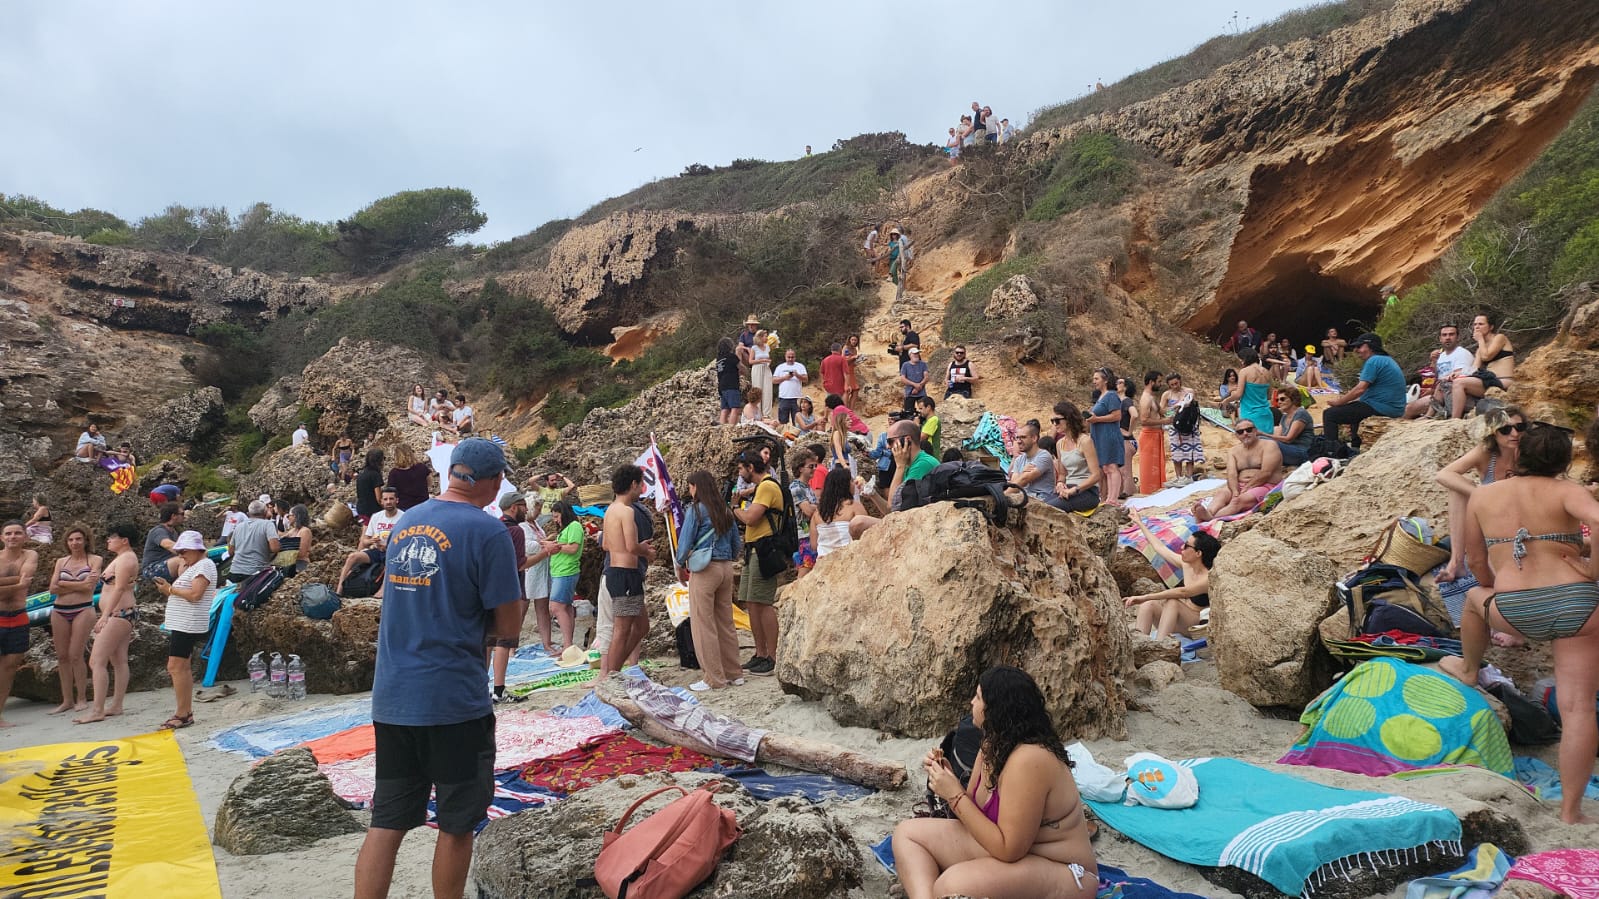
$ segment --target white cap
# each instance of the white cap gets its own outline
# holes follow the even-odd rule
[[[258,498],[259,501],[264,504],[268,504],[272,502],[271,495],[263,493]]]

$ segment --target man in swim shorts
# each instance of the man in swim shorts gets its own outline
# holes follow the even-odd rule
[[[1273,489],[1283,480],[1283,463],[1280,449],[1274,441],[1262,440],[1256,422],[1239,417],[1235,422],[1235,433],[1240,443],[1231,449],[1228,456],[1227,479],[1228,485],[1211,501],[1217,506],[1213,512],[1206,502],[1196,503],[1192,511],[1199,522],[1251,511]]]
[[[641,642],[648,630],[644,599],[644,579],[640,564],[654,560],[653,544],[639,542],[639,532],[632,505],[644,491],[643,472],[637,465],[625,464],[616,469],[611,479],[615,498],[607,508],[603,521],[604,543],[609,558],[603,574],[611,600],[612,620],[611,643],[604,653],[598,679],[603,680],[619,668]]]

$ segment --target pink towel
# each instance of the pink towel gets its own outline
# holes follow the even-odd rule
[[[1574,899],[1599,899],[1599,849],[1563,849],[1519,857],[1509,871],[1506,879],[1521,879],[1537,883]]]

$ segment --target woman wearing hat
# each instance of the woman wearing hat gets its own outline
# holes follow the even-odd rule
[[[186,728],[194,723],[192,711],[193,677],[190,660],[195,646],[201,642],[209,630],[210,608],[216,593],[217,572],[214,564],[207,556],[203,539],[199,531],[187,530],[180,534],[172,549],[181,561],[176,581],[170,582],[163,578],[155,578],[156,589],[167,599],[164,627],[170,632],[167,668],[173,682],[177,707],[175,713],[161,725],[162,729]]]

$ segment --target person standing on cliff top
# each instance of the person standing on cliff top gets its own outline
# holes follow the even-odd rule
[[[376,774],[370,826],[355,863],[355,899],[379,899],[388,895],[396,856],[407,831],[425,824],[430,793],[436,793],[438,836],[433,858],[432,879],[434,897],[462,897],[470,865],[476,824],[483,820],[494,793],[495,717],[487,682],[483,648],[489,636],[513,636],[519,628],[521,594],[510,535],[504,525],[481,510],[495,500],[506,464],[502,448],[487,439],[469,437],[452,449],[443,493],[408,511],[390,539],[385,578],[388,584],[380,624],[372,700]]]

